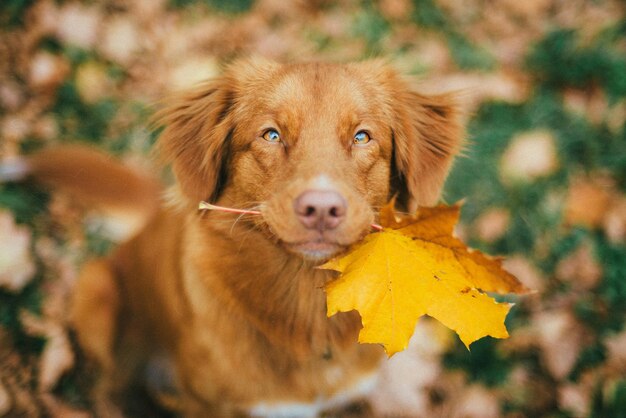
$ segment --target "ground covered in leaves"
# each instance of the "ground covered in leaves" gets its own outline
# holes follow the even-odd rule
[[[537,293],[519,298],[506,323],[512,335],[508,340],[483,339],[473,344],[469,353],[455,336],[431,321],[422,320],[409,349],[388,361],[384,384],[373,402],[392,415],[402,412],[415,417],[626,417],[626,5],[620,0],[504,0],[496,2],[477,0],[232,0],[105,0],[101,1],[3,0],[0,4],[0,158],[5,159],[65,141],[86,141],[119,156],[130,164],[149,167],[148,151],[155,138],[144,126],[152,104],[170,92],[217,74],[222,63],[252,53],[282,60],[328,59],[342,62],[384,55],[404,71],[422,77],[424,90],[459,90],[468,118],[469,147],[447,183],[446,200],[450,203],[466,198],[459,234],[476,248],[507,257],[506,267]],[[67,327],[67,302],[81,261],[111,248],[102,220],[85,212],[65,196],[49,193],[33,184],[1,184],[0,189],[0,417],[90,417],[89,388],[93,379]],[[146,406],[137,406],[135,416],[153,416]]]

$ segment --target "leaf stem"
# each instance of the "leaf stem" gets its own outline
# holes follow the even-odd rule
[[[225,207],[212,204],[202,201],[199,205],[199,210],[214,210],[232,213],[242,214],[261,215],[261,211],[251,210],[247,210],[232,208]]]
[[[248,210],[232,208],[225,207],[216,205],[206,202],[202,201],[199,205],[199,210],[214,210],[231,213],[244,214],[257,215],[261,215],[261,212],[256,210]],[[378,224],[372,223],[371,225],[372,229],[379,231],[383,230],[382,226]]]

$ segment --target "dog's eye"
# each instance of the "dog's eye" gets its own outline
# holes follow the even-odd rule
[[[370,140],[371,139],[368,133],[364,131],[360,131],[355,134],[353,141],[354,144],[360,145],[367,144]]]
[[[276,130],[272,129],[268,129],[263,135],[263,139],[269,142],[276,143],[280,142],[281,140],[280,135]]]

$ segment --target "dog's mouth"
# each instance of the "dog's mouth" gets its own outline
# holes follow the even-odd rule
[[[306,241],[292,242],[293,243],[283,242],[283,244],[287,250],[300,256],[306,260],[318,263],[322,263],[329,260],[344,251],[348,247],[335,242],[327,240],[321,238]]]

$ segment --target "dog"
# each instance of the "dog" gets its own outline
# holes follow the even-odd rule
[[[182,417],[243,416],[313,416],[361,398],[371,389],[382,357],[381,347],[356,343],[362,321],[355,311],[327,318],[323,286],[337,274],[317,267],[369,234],[379,208],[395,196],[398,209],[407,211],[436,203],[453,160],[463,144],[463,129],[453,94],[423,95],[386,63],[378,60],[344,64],[316,62],[281,64],[260,59],[234,61],[221,75],[171,99],[156,115],[156,125],[162,129],[157,144],[159,154],[172,170],[176,181],[163,200],[163,189],[156,181],[125,168],[105,157],[80,147],[51,149],[25,159],[18,171],[110,207],[136,214],[142,229],[105,258],[89,261],[80,273],[72,308],[72,322],[82,349],[97,361],[102,375],[97,388],[101,416],[119,414],[111,399],[138,378],[150,363],[166,364],[167,387],[175,390]],[[259,215],[197,210],[202,200],[226,207],[260,211]]]

